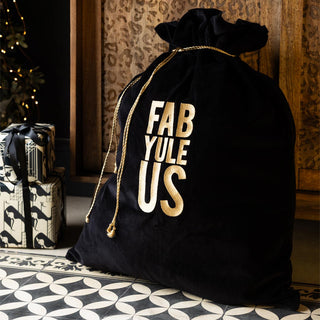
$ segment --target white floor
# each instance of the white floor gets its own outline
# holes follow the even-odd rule
[[[310,221],[296,220],[294,234],[294,242],[292,258],[293,264],[293,280],[296,282],[316,284],[320,284],[320,222]],[[67,251],[77,240],[85,220],[86,215],[91,203],[91,198],[68,196],[66,202],[66,214],[67,226],[66,233],[56,249],[52,250],[34,249],[5,249],[5,250],[29,252],[59,256],[65,256]]]

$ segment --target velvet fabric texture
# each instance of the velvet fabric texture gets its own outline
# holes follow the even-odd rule
[[[226,304],[256,304],[284,306],[294,309],[299,306],[299,294],[291,289],[291,264],[290,260],[295,206],[295,187],[294,154],[295,132],[293,118],[285,98],[275,82],[268,77],[255,71],[237,57],[209,48],[194,48],[189,50],[164,53],[128,87],[122,97],[119,112],[121,134],[117,157],[118,172],[112,175],[99,192],[90,216],[77,243],[67,254],[67,258],[101,270],[144,278]],[[222,20],[220,11],[212,9],[195,9],[190,11],[178,22],[160,24],[156,30],[162,38],[170,42],[171,48],[199,46],[213,46],[234,54],[261,48],[267,40],[267,28],[241,20],[233,25]],[[116,211],[117,198],[119,202],[118,214],[115,220],[116,234],[111,240],[105,232]]]

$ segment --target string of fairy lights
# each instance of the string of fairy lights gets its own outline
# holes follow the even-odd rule
[[[25,39],[27,33],[25,20],[20,11],[18,5],[17,0],[0,0],[0,7],[2,22],[0,32],[1,63],[0,86],[0,102],[5,99],[5,95],[13,97],[17,105],[23,121],[29,121],[30,109],[33,108],[37,109],[39,102],[36,95],[40,84],[44,82],[42,73],[35,68],[27,68],[28,64],[32,65],[32,61],[24,50],[27,46]],[[18,64],[12,62],[16,55],[19,55],[29,62],[28,63]],[[7,78],[2,74],[7,73]],[[3,112],[1,117],[4,117]]]

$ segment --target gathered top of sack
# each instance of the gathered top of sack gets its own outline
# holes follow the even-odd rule
[[[266,27],[258,24],[238,19],[235,24],[225,21],[222,17],[222,11],[215,9],[192,9],[187,12],[180,20],[166,23],[159,24],[155,29],[159,36],[170,44],[170,49],[180,48],[194,46],[212,46],[220,49],[232,54],[238,55],[244,52],[248,52],[257,50],[261,48],[266,44],[268,37],[268,31]]]

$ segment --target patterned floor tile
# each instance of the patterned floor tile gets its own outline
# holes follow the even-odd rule
[[[126,293],[126,295],[120,298],[114,306],[110,309],[108,313],[103,319],[113,320],[122,319],[133,319],[137,320],[156,319],[196,319],[202,317],[204,320],[206,315],[207,320],[212,319],[212,320],[221,318],[226,307],[222,305],[213,303],[191,294],[176,289],[166,288],[158,284],[154,284],[149,282],[144,282],[136,281]]]
[[[0,309],[1,311],[1,307],[12,294],[21,287],[22,287],[36,275],[37,271],[22,271],[21,269],[11,268],[6,268],[0,267]]]
[[[27,284],[19,287],[6,299],[5,304],[0,305],[0,312],[5,310],[10,319],[14,319],[17,314],[23,315],[27,318],[28,315],[65,319],[100,319],[103,314],[107,313],[108,308],[118,301],[132,283],[127,281],[119,281],[118,279],[104,278],[98,279],[91,277],[75,275],[76,276],[44,272],[38,272]]]
[[[62,257],[57,257],[52,261],[44,267],[44,270],[50,272],[61,272],[65,274],[74,274],[89,275],[92,277],[113,278],[111,279],[119,278],[119,279],[133,282],[136,279],[132,277],[126,277],[121,275],[117,275],[109,273],[105,273],[98,270],[96,270],[84,266],[79,263],[72,262]]]
[[[50,263],[56,259],[57,258],[53,256],[43,255],[37,255],[33,254],[33,255],[23,253],[12,251],[10,251],[0,250],[0,266],[6,267],[13,267],[25,269],[33,269],[40,270]]]
[[[92,270],[79,264],[71,263],[64,258],[41,255],[33,255],[15,252],[0,252],[0,320],[79,320],[83,319],[92,320],[123,320],[127,319],[140,320],[168,320],[172,319],[183,320],[264,320],[320,320],[320,290],[318,286],[303,284],[294,285],[301,292],[301,306],[297,312],[259,306],[231,306],[223,305],[174,289],[166,288],[158,284],[148,281],[104,273]]]

